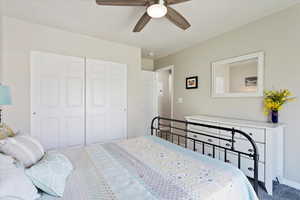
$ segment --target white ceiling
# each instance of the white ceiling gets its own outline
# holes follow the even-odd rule
[[[172,24],[166,19],[156,19],[151,21],[141,33],[132,33],[132,30],[141,15],[145,12],[145,8],[141,7],[108,7],[96,5],[95,0],[4,0],[3,10],[5,15],[9,16],[70,31],[97,37],[104,39],[141,47],[143,51],[143,55],[147,57],[150,52],[154,52],[156,58],[170,54],[205,40],[233,29],[290,6],[299,2],[298,0],[195,0],[172,6],[188,19],[192,26],[189,30],[183,31]]]

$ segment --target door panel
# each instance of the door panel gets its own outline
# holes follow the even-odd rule
[[[106,82],[104,76],[103,78],[93,79],[92,82],[92,87],[91,85],[92,92],[92,105],[96,107],[101,107],[105,106],[106,102]]]
[[[72,57],[40,52],[31,52],[31,108],[32,112],[31,125],[31,133],[40,140],[46,149],[51,149],[84,144],[84,63],[84,59],[80,58]]]
[[[86,142],[87,144],[91,144],[97,142],[104,141],[108,141],[109,139],[109,135],[107,135],[106,118],[104,114],[92,114],[94,115],[90,115],[87,117],[86,136]]]
[[[37,137],[42,144],[45,149],[51,149],[58,148],[59,146],[60,130],[61,128],[60,123],[60,119],[54,116],[55,117],[47,116],[49,117],[44,117],[40,118],[37,125],[39,129],[39,131],[38,132],[34,132],[34,135],[33,136]]]
[[[57,77],[40,77],[42,78],[40,82],[41,82],[40,87],[40,97],[41,103],[40,101],[41,106],[52,107],[58,106],[59,102],[59,78]]]
[[[86,132],[87,144],[121,139],[126,137],[127,133],[127,70],[126,65],[118,64],[91,59],[87,59],[86,62],[86,124],[87,130]]]
[[[67,87],[66,85],[67,90],[66,92],[67,102],[67,106],[72,107],[78,107],[83,105],[83,85],[82,79],[78,78],[68,78],[67,83]]]

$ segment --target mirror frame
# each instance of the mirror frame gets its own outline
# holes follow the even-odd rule
[[[211,96],[214,97],[261,97],[263,96],[264,86],[264,52],[256,52],[258,53],[254,53],[241,56],[222,60],[221,61],[213,62],[211,66],[212,66],[211,87]],[[224,64],[228,64],[251,59],[255,59],[253,58],[258,58],[257,75],[258,78],[257,83],[257,91],[255,92],[228,93],[218,94],[215,91],[215,74],[217,65]]]

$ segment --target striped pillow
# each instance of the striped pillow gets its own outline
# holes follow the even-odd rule
[[[1,140],[0,145],[0,151],[7,155],[14,157],[17,160],[22,163],[25,167],[29,167],[36,163],[42,158],[44,154],[44,150],[41,144],[35,139],[31,137],[26,135],[21,135],[23,136],[18,136],[11,138],[7,138],[3,140]]]

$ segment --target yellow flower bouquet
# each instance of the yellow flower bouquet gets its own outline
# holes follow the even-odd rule
[[[264,94],[264,112],[267,116],[271,111],[272,113],[272,121],[273,123],[277,123],[278,121],[278,111],[282,109],[283,105],[288,102],[291,101],[295,100],[295,97],[292,97],[292,93],[287,89],[283,89],[285,90],[273,91],[265,91]]]

